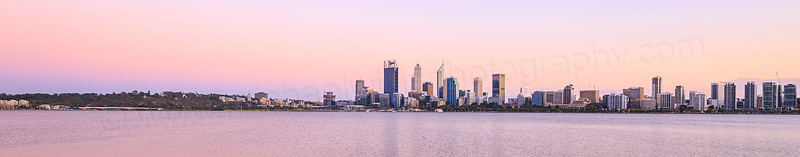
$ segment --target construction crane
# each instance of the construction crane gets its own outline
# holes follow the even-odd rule
[[[779,83],[779,85],[782,85],[778,72],[776,72],[776,75],[778,79]]]

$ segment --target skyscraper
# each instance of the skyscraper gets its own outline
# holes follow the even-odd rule
[[[482,79],[480,77],[476,77],[474,78],[473,87],[473,92],[474,92],[476,97],[480,97],[482,96],[481,93],[483,92],[482,89]]]
[[[571,104],[574,99],[574,93],[575,95],[573,84],[566,85],[563,91],[563,98],[562,103],[567,104]]]
[[[586,99],[590,100],[591,103],[599,103],[599,91],[597,90],[581,90],[580,93],[580,98],[583,99],[585,98]],[[627,101],[628,97],[626,96],[625,95],[626,101]],[[625,102],[626,106],[627,104],[627,102]]]
[[[459,102],[459,85],[457,79],[453,77],[450,77],[446,79],[446,100],[448,104],[448,105],[457,106],[458,106]]]
[[[654,97],[658,96],[658,94],[662,93],[662,78],[660,76],[656,76],[652,78],[652,96]]]
[[[542,106],[545,102],[546,98],[545,92],[541,91],[536,91],[532,94],[531,95],[531,104],[534,105]]]
[[[675,91],[675,100],[674,102],[676,107],[678,107],[685,104],[684,103],[686,98],[685,97],[685,90],[683,86],[679,85],[677,85]]]
[[[493,74],[492,77],[492,97],[498,97],[500,98],[500,102],[505,103],[505,74]]]
[[[786,106],[783,103],[783,88],[782,84],[778,84],[777,87],[777,108],[783,108]]]
[[[793,84],[786,84],[788,85],[784,86],[784,93],[783,91],[784,96],[783,98],[784,102],[783,104],[784,108],[791,109],[796,109],[797,107],[797,95],[796,86]]]
[[[390,94],[397,93],[398,91],[398,68],[395,62],[395,60],[388,60],[384,62],[384,93],[386,94]]]
[[[756,108],[757,101],[756,88],[755,82],[751,81],[746,83],[745,87],[744,108],[745,109],[752,109]]]
[[[629,97],[629,100],[634,101],[642,99],[644,99],[644,87],[631,87],[627,89],[623,89],[623,95],[625,95]]]
[[[434,91],[434,88],[432,83],[430,82],[425,82],[422,87],[422,90],[428,94],[428,96],[435,96],[433,95]]]
[[[690,90],[689,97],[690,101],[689,102],[689,107],[693,107],[696,110],[705,110],[706,102],[705,94],[703,92],[691,91]]]
[[[629,97],[624,95],[618,95],[614,93],[612,93],[609,95],[604,96],[604,100],[607,105],[609,109],[627,109],[628,107]]]
[[[325,92],[325,95],[323,95],[324,99],[323,104],[325,106],[335,106],[336,104],[335,98],[336,96],[332,93],[334,92]]]
[[[436,88],[438,93],[437,97],[442,98],[443,98],[442,93],[443,95],[442,89],[443,91],[444,81],[444,61],[437,71],[437,86]]]
[[[719,90],[718,83],[712,83],[711,86],[711,92],[709,97],[711,98],[709,99],[719,99],[719,95],[718,88]]]
[[[520,94],[526,94],[524,95],[530,94],[530,88],[526,86],[522,86],[521,88],[520,86]]]
[[[762,97],[763,108],[768,110],[775,109],[778,107],[778,88],[777,90],[778,85],[773,82],[763,82],[762,85],[763,99]]]
[[[412,88],[411,90],[419,92],[423,89],[420,88],[422,88],[421,79],[422,81],[421,74],[421,68],[419,64],[418,62],[414,68],[414,75],[412,81]]]
[[[670,109],[674,108],[674,104],[672,100],[673,99],[673,95],[671,93],[667,92],[665,93],[664,93],[657,95],[657,108],[662,109]]]
[[[356,80],[355,87],[355,95],[356,99],[354,100],[357,100],[359,96],[360,95],[365,94],[364,89],[364,80]]]
[[[736,109],[736,87],[734,83],[728,82],[724,84],[724,99],[723,104],[725,109],[730,109],[728,110]]]

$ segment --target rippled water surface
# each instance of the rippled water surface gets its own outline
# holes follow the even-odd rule
[[[290,112],[136,111],[0,111],[0,156],[227,156],[532,156],[779,156],[800,156],[800,115],[710,115],[688,114],[587,114],[515,113],[358,113]]]

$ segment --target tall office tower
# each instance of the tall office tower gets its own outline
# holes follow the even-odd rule
[[[569,104],[573,102],[574,98],[574,94],[577,94],[574,92],[574,88],[572,84],[566,85],[563,91],[564,95],[563,96],[563,101],[561,101],[565,104]]]
[[[546,103],[554,103],[554,98],[556,98],[554,93],[556,92],[552,91],[545,91],[544,94],[545,95],[544,98],[543,102]]]
[[[745,109],[753,109],[756,107],[757,99],[756,90],[756,86],[755,82],[751,81],[746,83],[745,87],[744,108]]]
[[[355,93],[356,101],[359,96],[360,95],[361,95],[365,94],[364,89],[364,80],[356,80],[355,87]]]
[[[628,107],[629,97],[624,95],[618,95],[614,93],[612,93],[609,95],[604,96],[604,100],[607,105],[609,109],[627,109]]]
[[[644,87],[631,87],[627,89],[623,89],[623,95],[625,95],[629,97],[629,100],[634,101],[642,99],[644,99]]]
[[[565,103],[564,103],[564,99],[563,99],[565,95],[564,94],[563,90],[559,90],[554,92],[553,93],[553,102],[551,103],[558,104],[567,104]]]
[[[682,105],[684,105],[685,99],[685,90],[683,86],[679,85],[677,85],[675,91],[675,100],[674,102],[676,107],[678,107]]]
[[[536,91],[532,94],[531,95],[531,104],[534,105],[543,106],[544,102],[545,104],[546,97],[545,92],[541,91]]]
[[[796,86],[793,84],[786,84],[788,85],[784,86],[784,93],[783,91],[784,97],[783,96],[784,104],[783,102],[784,108],[791,109],[796,109],[797,107],[797,95]]]
[[[432,83],[430,82],[425,82],[422,87],[422,90],[427,93],[428,96],[435,96],[433,95],[434,91],[434,88]]]
[[[726,82],[724,86],[724,100],[723,102],[724,108],[729,110],[736,109],[736,88],[735,84],[730,82]]]
[[[442,98],[443,98],[442,94],[442,88],[444,85],[444,61],[437,71],[437,84],[436,90],[438,93],[437,97]]]
[[[385,94],[389,94],[398,93],[398,68],[395,62],[395,60],[388,60],[384,62],[384,92]]]
[[[324,99],[323,104],[325,106],[334,106],[336,105],[335,98],[336,96],[332,93],[334,92],[325,92],[325,95],[323,95]]]
[[[660,76],[656,76],[652,78],[652,91],[653,95],[651,96],[655,97],[662,92],[662,78]]]
[[[719,99],[719,95],[718,91],[719,87],[718,88],[718,83],[712,83],[711,86],[711,92],[710,99]]]
[[[689,96],[690,101],[688,106],[691,107],[692,107],[696,110],[705,110],[706,102],[705,94],[702,92],[690,91]]]
[[[445,84],[446,90],[446,100],[448,104],[448,105],[457,106],[458,106],[459,102],[459,85],[457,79],[453,77],[450,77],[446,79],[446,86]]]
[[[246,101],[249,101],[247,102],[251,101],[252,96],[250,91],[248,91]]]
[[[492,97],[498,97],[500,98],[500,102],[505,103],[505,74],[493,74],[492,77]]]
[[[410,90],[416,91],[418,92],[422,90],[421,87],[422,89],[421,79],[422,81],[421,74],[421,68],[418,62],[414,68],[414,75],[412,81],[412,89]]]
[[[411,84],[411,90],[409,91],[416,91],[415,85],[416,86],[415,82],[416,78],[412,75],[410,80],[411,80],[410,86]]]
[[[590,100],[591,103],[599,103],[599,91],[597,90],[581,90],[580,93],[580,98],[583,99],[585,98],[586,99]],[[626,99],[629,97],[625,96]],[[627,102],[626,103],[627,105]]]
[[[474,78],[473,87],[473,94],[474,92],[476,97],[481,97],[482,89],[482,79],[480,77],[476,77]]]
[[[662,109],[672,109],[674,104],[672,100],[673,99],[673,95],[671,93],[667,92],[665,93],[664,93],[657,95],[657,108]]]
[[[763,106],[763,108],[768,110],[775,109],[778,107],[778,102],[777,104],[778,98],[778,91],[777,86],[778,85],[773,82],[763,82],[762,86],[763,96],[762,100]]]
[[[783,108],[785,107],[783,103],[783,92],[784,92],[782,88],[784,87],[780,84],[778,84],[777,87],[777,108]]]

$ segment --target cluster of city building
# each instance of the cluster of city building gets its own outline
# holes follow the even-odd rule
[[[607,109],[677,109],[683,106],[687,109],[698,110],[707,110],[711,108],[732,110],[763,109],[769,110],[778,109],[792,110],[797,108],[798,99],[796,95],[796,86],[792,84],[783,85],[772,82],[765,82],[761,83],[762,93],[756,93],[758,86],[755,82],[748,82],[745,86],[745,98],[736,98],[736,85],[730,82],[712,83],[710,95],[696,91],[685,92],[685,87],[680,85],[676,86],[673,93],[664,91],[662,85],[662,78],[658,76],[652,78],[652,95],[645,95],[645,87],[633,87],[622,89],[622,93],[612,93],[601,96],[599,90],[584,90],[576,91],[572,84],[566,85],[563,89],[547,91],[530,91],[529,87],[522,86],[518,95],[514,98],[506,98],[505,74],[492,74],[491,96],[483,91],[483,79],[479,77],[473,78],[473,89],[463,90],[460,85],[458,79],[452,76],[446,78],[443,63],[436,72],[436,83],[426,82],[422,83],[421,69],[420,65],[416,63],[411,81],[411,90],[405,95],[398,92],[398,73],[399,69],[395,60],[388,60],[384,62],[383,91],[379,92],[365,85],[364,80],[355,80],[355,99],[349,104],[387,108],[416,108],[428,106],[438,107],[444,105],[457,106],[486,103],[494,103],[506,106],[536,105],[540,106],[583,107],[589,104],[595,103]],[[335,97],[332,92],[326,92],[325,102],[336,102]],[[336,105],[331,103],[324,103],[328,105]]]
[[[15,109],[21,107],[30,107],[30,105],[29,101],[25,100],[0,100],[0,109],[4,110],[8,110]]]
[[[235,96],[219,96],[219,100],[223,102],[252,102],[257,103],[262,107],[278,106],[295,107],[310,107],[316,104],[321,104],[317,102],[291,99],[269,99],[268,93],[262,92],[258,92],[253,95],[251,92],[249,92],[244,96],[239,95]]]

